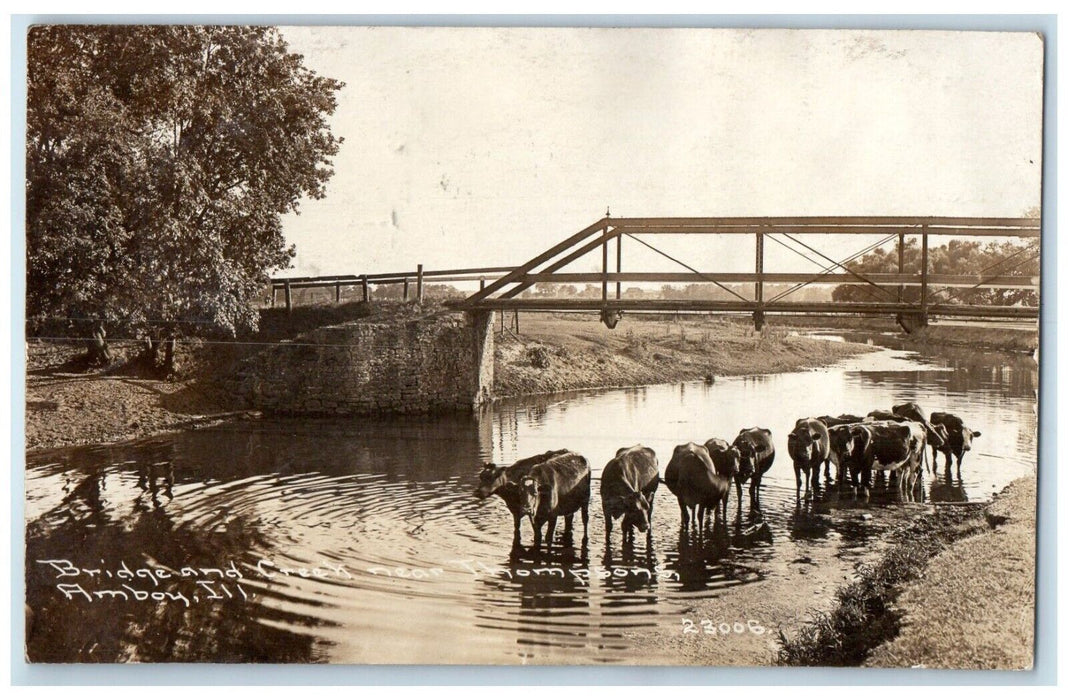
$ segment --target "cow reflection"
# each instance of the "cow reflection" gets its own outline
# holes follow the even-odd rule
[[[942,475],[938,475],[931,478],[929,489],[929,500],[933,502],[955,503],[968,501],[968,497],[962,480],[958,477],[954,478],[950,469],[945,469]]]
[[[158,462],[151,464],[142,463],[138,465],[138,485],[140,492],[135,499],[135,510],[145,508],[144,499],[150,500],[152,507],[157,509],[162,506],[161,495],[169,501],[173,499],[174,471],[171,462]]]

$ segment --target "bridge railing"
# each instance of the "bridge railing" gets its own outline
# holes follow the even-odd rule
[[[276,305],[278,293],[282,292],[286,309],[291,310],[294,303],[293,291],[304,289],[333,289],[334,301],[340,304],[343,288],[359,287],[363,301],[370,301],[373,296],[372,287],[384,285],[403,285],[402,298],[407,302],[412,294],[410,287],[414,287],[414,299],[419,302],[423,301],[426,284],[479,281],[481,287],[512,271],[514,267],[490,267],[435,270],[424,270],[420,263],[415,270],[389,273],[313,276],[277,277],[271,278],[271,306]]]

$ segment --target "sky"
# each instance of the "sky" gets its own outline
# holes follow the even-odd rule
[[[301,213],[284,218],[285,234],[298,252],[291,275],[352,274],[480,266],[517,265],[601,218],[610,205],[612,216],[828,216],[833,215],[1020,216],[1039,207],[1041,182],[1042,42],[1034,33],[816,30],[349,27],[285,27],[282,35],[315,72],[344,81],[330,128],[344,139],[324,199],[302,202]],[[702,236],[659,238],[653,243],[702,271],[738,271],[752,267],[752,243],[736,239]],[[803,271],[813,267],[786,250],[768,245],[766,270]],[[821,237],[820,249],[841,257],[876,239]],[[651,252],[627,250],[625,269],[661,269]],[[567,269],[588,272],[600,264],[597,254]]]

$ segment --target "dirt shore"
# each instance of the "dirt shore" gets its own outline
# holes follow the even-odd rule
[[[612,331],[591,316],[531,315],[522,316],[521,337],[508,334],[498,337],[495,370],[495,393],[499,398],[592,388],[634,386],[702,379],[710,381],[723,376],[788,372],[830,364],[844,358],[876,349],[864,344],[836,342],[809,337],[785,327],[768,327],[762,332],[753,331],[753,326],[722,318],[692,317],[676,321],[652,320],[628,316]]]

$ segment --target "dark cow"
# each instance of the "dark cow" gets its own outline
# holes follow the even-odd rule
[[[723,517],[726,521],[726,505],[731,477],[718,473],[707,449],[703,446],[691,442],[676,447],[670,461],[665,470],[664,481],[679,503],[683,528],[690,524],[692,509],[695,525],[703,523],[710,508],[715,516],[719,503],[724,503]]]
[[[808,499],[812,494],[812,481],[819,489],[820,466],[824,467],[829,479],[830,447],[828,429],[824,423],[814,418],[806,418],[797,420],[794,428],[788,436],[788,452],[793,461],[796,481],[796,499],[800,500],[802,474],[805,474],[805,495]]]
[[[972,430],[966,427],[960,417],[952,414],[941,412],[932,412],[930,421],[933,425],[943,427],[946,432],[946,440],[940,448],[932,444],[932,458],[931,467],[933,472],[937,469],[936,457],[937,452],[941,451],[945,456],[947,469],[952,466],[952,458],[956,456],[958,475],[964,454],[971,450],[972,439],[981,436],[981,432]]]
[[[623,539],[633,538],[633,528],[651,534],[651,521],[654,497],[659,483],[658,463],[654,451],[639,444],[629,448],[621,448],[603,470],[601,476],[600,491],[605,522],[606,544],[610,541],[614,518],[622,517]]]
[[[829,429],[829,439],[830,453],[838,468],[838,477],[839,489],[843,488],[847,477],[852,486],[854,497],[857,493],[858,486],[862,487],[863,493],[866,497],[870,479],[870,468],[866,468],[866,456],[871,434],[865,423],[847,423],[834,426]]]
[[[913,402],[907,402],[892,407],[892,412],[898,416],[921,423],[925,427],[927,443],[937,448],[942,447],[945,443],[947,436],[946,430],[940,429],[929,421],[927,415],[919,405]]]
[[[479,474],[479,487],[473,492],[476,497],[483,500],[494,494],[500,496],[513,516],[514,526],[513,547],[518,547],[520,543],[521,504],[519,483],[530,471],[535,466],[551,458],[568,453],[565,449],[547,452],[520,460],[509,466],[501,466],[491,463],[486,463]]]
[[[742,485],[746,480],[750,480],[750,511],[760,512],[759,497],[759,490],[762,477],[774,463],[775,452],[770,430],[755,427],[741,430],[732,445],[740,452],[739,470],[735,477],[735,482],[740,514]]]
[[[542,527],[547,525],[545,542],[551,548],[557,518],[563,517],[565,522],[564,538],[566,542],[571,540],[574,513],[580,510],[584,529],[583,542],[587,541],[591,476],[588,462],[584,457],[572,452],[555,456],[532,467],[527,475],[520,481],[520,512],[531,519],[534,530],[534,545],[537,549],[542,543],[541,533]]]
[[[840,425],[862,422],[865,417],[848,414],[843,414],[836,417],[826,416],[821,416],[817,419],[825,424],[828,429]]]
[[[898,472],[897,485],[903,500],[911,500],[915,486],[926,451],[926,429],[921,423],[913,421],[898,422],[892,421],[873,421],[858,424],[859,428],[868,433],[867,443],[861,464],[861,476],[866,486],[872,470]]]
[[[821,416],[817,419],[827,427],[829,431],[835,427],[843,425],[847,425],[864,421],[864,417],[848,414],[842,414],[836,417],[826,416]],[[844,486],[846,481],[850,479],[850,472],[840,462],[838,458],[838,454],[834,449],[830,449],[830,461],[835,464],[836,470],[836,480],[840,488]]]

